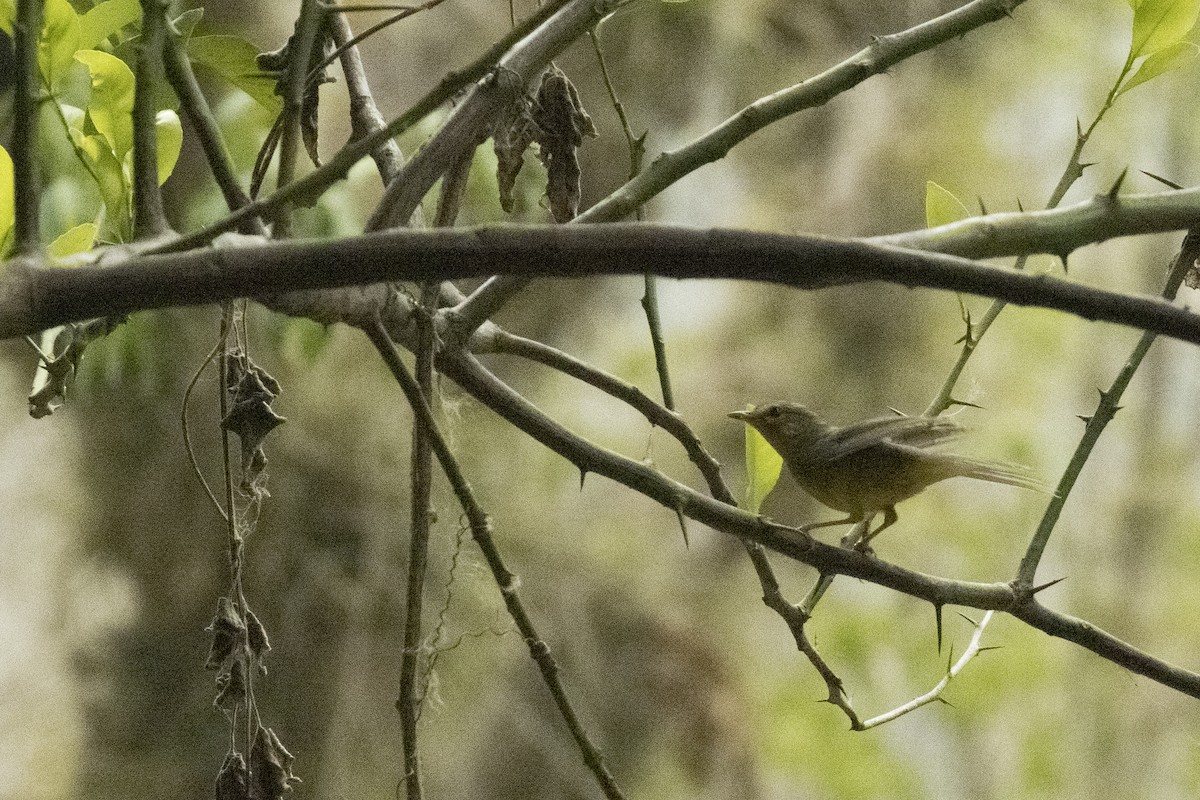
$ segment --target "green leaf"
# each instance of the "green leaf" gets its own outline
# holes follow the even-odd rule
[[[176,112],[169,110],[158,111],[156,118],[156,132],[158,171],[158,179],[160,186],[171,174],[175,166],[180,153],[183,139],[183,133],[180,119]]]
[[[1182,40],[1194,26],[1200,13],[1200,0],[1142,0],[1135,5],[1130,52],[1129,57],[1131,61],[1141,57],[1151,55],[1174,45]]]
[[[128,241],[131,230],[131,215],[129,189],[121,162],[116,159],[105,138],[99,135],[90,135],[74,134],[81,151],[87,159],[92,173],[95,177],[105,206],[105,215],[112,238],[120,242]]]
[[[925,203],[927,228],[932,228],[962,220],[970,217],[970,213],[963,203],[949,191],[933,181],[926,181],[926,199]]]
[[[14,173],[13,163],[10,156],[4,148],[0,146],[0,257],[6,255],[11,245],[11,235],[15,220]]]
[[[15,8],[15,0],[0,0],[0,29],[11,38],[14,34]]]
[[[48,252],[53,260],[65,259],[70,256],[90,251],[93,247],[98,229],[96,224],[88,222],[75,226],[59,236],[48,246]]]
[[[96,5],[80,17],[78,46],[82,49],[93,49],[110,36],[117,33],[123,28],[140,20],[141,12],[139,0],[107,0]]]
[[[1136,72],[1119,90],[1116,96],[1123,94],[1137,86],[1169,72],[1183,68],[1192,61],[1200,54],[1200,47],[1190,42],[1181,41],[1154,54],[1144,60]]]
[[[52,88],[57,84],[72,66],[74,56],[79,47],[80,29],[78,16],[66,0],[47,0],[45,7],[44,25],[39,44],[39,66],[44,78]]]
[[[256,47],[240,37],[221,35],[191,37],[187,44],[187,52],[193,63],[214,71],[223,78],[249,94],[258,103],[276,114],[280,112],[281,100],[275,93],[276,80],[263,74],[256,61],[258,51]]]
[[[745,442],[747,487],[745,501],[745,508],[749,513],[757,514],[764,500],[777,483],[783,464],[783,459],[752,425],[745,426]]]
[[[83,50],[75,54],[76,59],[87,66],[92,79],[92,99],[87,110],[95,128],[108,141],[110,148],[119,162],[132,147],[133,131],[132,118],[135,79],[133,73],[122,60],[102,51]]]

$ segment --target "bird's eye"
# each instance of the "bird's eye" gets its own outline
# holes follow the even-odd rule
[[[767,411],[767,416],[771,417],[775,417],[779,416],[780,410],[778,406],[771,406]]]

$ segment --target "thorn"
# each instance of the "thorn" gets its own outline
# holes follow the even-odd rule
[[[1018,197],[1016,201],[1019,212],[1023,213],[1024,211],[1023,205],[1022,202],[1019,197]]]
[[[1034,587],[1030,591],[1030,596],[1035,595],[1040,592],[1051,587],[1056,584],[1065,580],[1066,576],[1061,577]]]
[[[1144,170],[1139,170],[1145,175],[1167,186],[1172,189],[1179,190],[1184,189],[1181,185],[1168,179]]]
[[[943,636],[942,604],[934,604],[934,605],[937,641],[937,649],[939,653],[941,652]]]
[[[1112,202],[1117,202],[1119,191],[1128,173],[1128,167],[1125,167],[1120,174],[1106,195],[1108,200]]]
[[[1077,167],[1080,173],[1081,173],[1088,168],[1098,163],[1099,162],[1078,162]]]
[[[580,491],[582,492],[584,485],[586,476],[588,472],[586,469],[580,469]]]
[[[893,413],[898,416],[903,417],[907,417],[908,415],[901,411],[893,407],[889,406],[888,409]]]
[[[982,197],[977,197],[977,198],[980,209],[981,216],[986,216],[988,213],[986,206]]]
[[[947,700],[943,697],[939,695],[936,699],[939,702],[951,708],[956,708],[951,702]]]
[[[978,621],[973,618],[962,612],[956,612],[960,617],[970,623],[974,627],[978,627],[979,625]]]
[[[1003,646],[997,645],[992,645],[988,646],[981,646],[977,648],[976,652],[981,653],[994,650],[999,650],[1003,649]]]
[[[685,545],[685,549],[690,549],[689,534],[686,522],[686,519],[683,513],[682,506],[676,506],[675,510],[682,533]]]
[[[1069,266],[1068,261],[1069,257],[1069,253],[1063,253],[1058,256],[1062,263],[1064,274],[1067,274],[1069,271]]]
[[[1077,122],[1077,141],[1082,141],[1084,138],[1081,121],[1077,116],[1076,124]]]
[[[1085,425],[1089,425],[1091,421],[1094,417],[1094,415],[1076,415]]]
[[[948,402],[952,405],[954,405],[979,409],[983,409],[985,407],[968,401],[959,400],[951,397]]]
[[[953,646],[951,646],[948,651],[948,655],[946,665],[946,675],[950,675],[953,665],[954,661]]]

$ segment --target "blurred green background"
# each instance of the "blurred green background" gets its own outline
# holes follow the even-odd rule
[[[1200,704],[1002,616],[987,631],[985,652],[937,703],[873,732],[852,734],[761,594],[738,543],[693,524],[686,550],[673,513],[594,475],[581,488],[575,469],[443,381],[438,384],[441,419],[597,742],[631,798],[1192,798],[1200,794]],[[0,535],[0,798],[208,798],[228,737],[204,663],[207,625],[227,580],[223,528],[188,469],[179,430],[182,391],[218,335],[215,308],[142,314],[88,351],[68,407],[40,422],[24,414],[34,358],[21,341],[2,344]],[[268,439],[271,496],[247,550],[246,594],[273,638],[270,673],[255,689],[264,718],[296,756],[297,798],[394,797],[399,770],[397,693],[408,518],[408,410],[361,335],[252,309],[253,356],[285,386],[275,408],[290,419]],[[1119,69],[1128,45],[1130,8],[1119,0],[1030,1],[1005,20],[907,62],[821,107],[775,125],[653,200],[646,213],[654,221],[855,236],[922,227],[927,179],[994,211],[1042,205],[1066,163],[1078,119],[1090,120]],[[959,300],[945,293],[863,284],[808,294],[739,283],[662,281],[659,290],[680,410],[740,487],[743,429],[723,415],[750,402],[798,399],[838,422],[927,405],[957,355]],[[1196,440],[1200,350],[1165,340],[1156,344],[1070,499],[1039,576],[1066,579],[1043,598],[1177,664],[1196,667],[1200,597]],[[649,156],[687,142],[755,99],[817,73],[881,35],[954,8],[946,0],[793,2],[782,0],[641,1],[604,24],[602,46],[635,130],[647,129]],[[421,729],[430,797],[597,797],[443,485],[439,483],[427,622],[443,621]],[[969,365],[956,396],[981,405],[958,418],[979,430],[971,452],[1025,463],[1056,481],[1097,401],[1136,341],[1137,332],[1042,311],[1008,308]],[[943,671],[929,606],[880,588],[840,578],[820,607],[811,632],[866,717],[927,691]],[[1047,499],[1008,487],[952,480],[904,504],[900,522],[876,543],[879,556],[916,570],[974,581],[1010,580]],[[658,394],[637,279],[538,282],[497,319],[510,330],[546,341]],[[1083,155],[1093,166],[1066,202],[1104,190],[1129,165],[1129,191],[1155,191],[1142,169],[1191,186],[1198,178],[1193,70],[1148,84],[1120,99]],[[449,1],[370,40],[363,53],[384,116],[393,116],[507,29],[508,3]],[[571,430],[701,488],[675,442],[608,397],[536,365],[497,355],[486,363]],[[575,82],[602,135],[582,149],[585,207],[624,181],[628,153],[586,40],[557,60]],[[1071,258],[1072,277],[1119,291],[1156,292],[1180,236],[1166,234],[1086,248]],[[299,221],[308,235],[347,235],[359,230],[381,189],[367,161]],[[287,37],[296,3],[207,3],[205,25],[273,50]],[[181,230],[220,216],[220,202],[189,130],[182,161],[167,185],[168,212]],[[214,82],[209,85],[240,167],[248,171],[267,122],[249,99]],[[216,377],[203,374],[190,418],[201,464],[216,476]],[[480,148],[461,224],[500,220],[490,144]],[[347,136],[342,82],[322,88],[322,150],[331,155]],[[826,519],[829,513],[784,485],[765,508],[780,520]],[[528,157],[515,219],[547,222],[536,159]],[[59,221],[93,215],[68,175],[47,189]],[[815,578],[811,570],[774,558],[788,595],[798,601]],[[961,653],[971,627],[947,613],[948,641]],[[1058,262],[1033,258],[1030,270],[1058,272]],[[410,153],[432,128],[405,137]],[[965,299],[977,319],[987,301]]]

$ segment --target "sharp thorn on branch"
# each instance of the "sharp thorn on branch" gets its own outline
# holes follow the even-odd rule
[[[1065,580],[1066,576],[1058,578],[1034,587],[1030,590],[1030,595],[1035,595]]]
[[[1128,173],[1128,167],[1126,167],[1121,172],[1112,186],[1105,195],[1109,201],[1114,202],[1118,199],[1118,193]]]
[[[1143,174],[1175,190],[1179,190],[1183,189],[1183,186],[1166,178],[1144,170],[1139,170]]]

